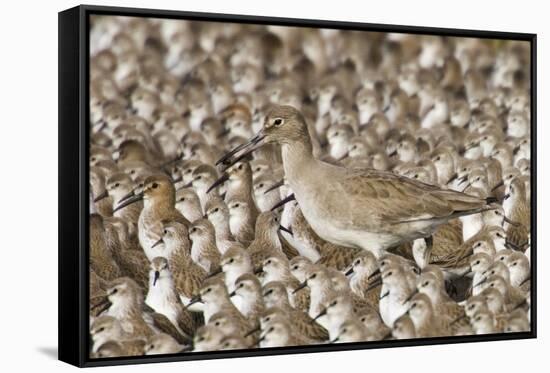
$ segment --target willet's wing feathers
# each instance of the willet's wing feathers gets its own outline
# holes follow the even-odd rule
[[[426,220],[426,221],[452,218],[456,215],[467,214],[477,212],[486,204],[485,200],[459,192],[440,189],[439,187],[427,184],[391,173],[372,170],[350,171],[337,184],[335,190],[340,189],[340,198],[343,203],[349,207],[349,217],[352,222],[359,225],[363,224],[372,225],[378,228],[382,225],[391,225]],[[367,208],[361,208],[357,206],[364,206]]]

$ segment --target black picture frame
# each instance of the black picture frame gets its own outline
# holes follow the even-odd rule
[[[536,76],[537,38],[536,34],[377,24],[350,22],[205,13],[149,9],[82,5],[58,13],[58,73],[59,95],[58,99],[59,117],[59,239],[58,254],[59,270],[58,329],[59,360],[82,367],[226,358],[380,348],[537,338],[537,291],[536,270],[537,266],[536,197],[536,122]],[[416,34],[431,34],[445,36],[470,37],[528,41],[531,47],[531,148],[532,176],[531,189],[532,279],[531,332],[412,339],[408,340],[383,341],[227,351],[220,351],[153,356],[89,359],[88,354],[90,342],[88,338],[89,323],[88,312],[88,265],[89,167],[88,163],[89,141],[88,137],[89,99],[89,15],[116,15],[209,21],[332,28],[352,30],[394,32]]]

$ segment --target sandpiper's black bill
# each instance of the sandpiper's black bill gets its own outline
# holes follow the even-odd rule
[[[347,277],[348,276],[354,273],[354,271],[353,267],[351,267],[344,273]]]
[[[177,187],[177,191],[184,189],[189,188],[192,186],[192,181],[191,181],[187,183],[182,186],[181,185],[178,189]]]
[[[325,309],[324,307],[321,312],[312,319],[311,323],[312,323],[316,322],[319,318],[325,315],[326,315],[327,311],[326,307]]]
[[[504,222],[505,222],[511,225],[515,226],[519,226],[521,224],[519,223],[508,218],[509,217],[504,216],[503,218]]]
[[[156,283],[160,277],[160,273],[159,271],[155,271],[154,275],[153,286],[157,285],[156,284]]]
[[[162,243],[164,243],[162,236],[161,238],[152,245],[151,248],[153,248],[157,246]]]
[[[113,211],[113,213],[129,205],[139,201],[143,199],[143,192],[140,193],[131,197],[127,199],[116,207]]]
[[[287,203],[292,201],[296,199],[294,193],[291,194],[279,202],[274,205],[271,209],[271,211],[275,211],[276,210]]]
[[[135,188],[121,198],[118,202],[118,204],[120,204],[122,203],[126,200],[134,196],[135,196],[135,194],[136,188]]]
[[[260,331],[261,329],[262,328],[258,327],[256,328],[255,328],[247,332],[244,336],[244,338],[246,338],[251,335],[255,333]]]
[[[286,232],[292,236],[293,236],[293,233],[291,229],[289,228],[283,227],[285,226],[280,225],[279,228],[279,230],[281,230],[285,232]]]
[[[95,198],[94,197],[94,202],[98,202],[103,199],[109,196],[108,191],[106,190],[100,194]]]
[[[219,267],[218,268],[208,274],[206,278],[210,278],[215,276],[221,273],[222,273],[222,269],[223,268]]]
[[[306,281],[304,282],[303,282],[297,287],[293,290],[293,294],[297,293],[299,291],[307,286],[307,281]]]
[[[185,308],[189,308],[193,304],[201,302],[202,300],[200,295],[196,295],[191,298],[189,303],[186,306],[185,304]]]
[[[492,191],[494,191],[504,185],[504,181],[502,180],[494,186],[491,190]]]
[[[282,179],[274,184],[265,191],[264,194],[267,194],[272,191],[279,188],[284,185],[284,179]]]
[[[377,268],[372,274],[368,276],[368,280],[369,280],[378,275],[381,273],[379,268]]]
[[[207,194],[215,188],[221,185],[226,182],[229,178],[229,174],[226,172],[224,173],[223,173],[221,177],[216,180],[207,190]]]
[[[364,292],[367,293],[376,288],[382,284],[382,280],[380,279],[378,279],[373,282],[373,283],[368,286]]]
[[[402,304],[406,304],[408,302],[417,294],[418,294],[418,289],[415,289],[402,303]]]
[[[163,168],[179,161],[182,159],[183,159],[184,156],[183,151],[181,154],[174,158],[165,162],[160,165],[159,164],[159,168]]]

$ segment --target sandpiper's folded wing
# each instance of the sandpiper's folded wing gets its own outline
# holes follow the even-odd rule
[[[190,336],[182,335],[172,323],[165,315],[155,312],[150,314],[152,321],[154,327],[162,332],[167,334],[171,336],[179,342],[177,343],[184,344],[189,343],[191,339]]]

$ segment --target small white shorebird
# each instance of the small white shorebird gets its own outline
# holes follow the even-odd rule
[[[484,199],[430,185],[391,173],[369,169],[349,169],[332,165],[316,159],[313,155],[312,144],[304,116],[297,110],[289,106],[275,106],[267,115],[262,129],[247,144],[239,146],[220,159],[219,163],[232,164],[248,152],[252,152],[267,143],[276,143],[281,145],[285,177],[309,224],[320,237],[332,243],[343,246],[370,250],[378,257],[387,249],[420,238],[424,238],[431,242],[431,236],[438,226],[458,217],[478,213],[486,209],[487,201]]]

